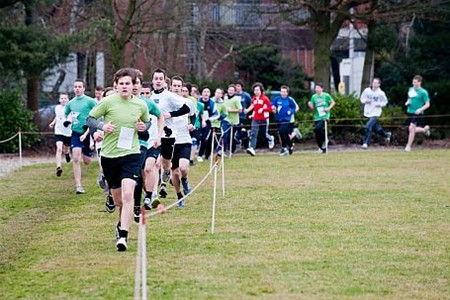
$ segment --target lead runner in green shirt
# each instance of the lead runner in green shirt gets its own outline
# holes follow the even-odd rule
[[[419,126],[420,122],[425,110],[430,107],[430,101],[428,93],[425,89],[421,87],[422,82],[422,78],[419,74],[413,77],[413,86],[409,88],[408,93],[408,98],[405,104],[407,107],[407,111],[409,127],[409,132],[407,144],[404,151],[408,152],[411,151],[411,147],[414,141],[415,135],[417,133],[423,133],[427,136],[430,136],[430,127],[427,125],[423,127]]]
[[[148,107],[145,102],[132,94],[132,89],[136,83],[137,75],[135,69],[125,68],[117,71],[114,76],[114,81],[117,86],[118,93],[105,98],[89,112],[88,123],[92,133],[101,128],[104,133],[101,162],[105,177],[109,185],[116,206],[120,207],[119,212],[120,221],[117,226],[117,241],[116,246],[118,251],[124,251],[128,249],[127,242],[133,211],[134,200],[133,195],[136,184],[136,180],[140,178],[141,167],[140,160],[140,150],[137,131],[143,132],[148,129],[150,120]],[[104,122],[97,122],[100,117],[104,117]]]

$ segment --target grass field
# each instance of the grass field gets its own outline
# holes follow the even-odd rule
[[[332,152],[328,155],[300,153],[287,157],[270,154],[253,157],[241,155],[225,161],[226,193],[223,199],[219,171],[215,232],[211,235],[212,176],[187,200],[187,208],[172,209],[165,215],[150,219],[147,225],[148,299],[450,299],[450,150],[421,150],[408,153],[401,151],[374,151]],[[57,179],[52,163],[28,167],[0,178],[0,299],[132,299],[134,291],[137,227],[132,227],[128,252],[118,253],[115,248],[114,229],[117,217],[104,211],[104,198],[96,184],[97,164],[82,169],[87,194],[75,196],[70,165],[65,165],[63,176]],[[208,164],[204,162],[192,168],[190,177],[193,187],[207,172]],[[175,199],[171,190],[166,205]]]

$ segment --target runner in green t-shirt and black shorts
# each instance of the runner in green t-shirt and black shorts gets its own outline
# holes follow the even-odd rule
[[[420,120],[424,113],[424,111],[430,107],[430,101],[429,96],[427,91],[421,87],[422,82],[422,78],[419,74],[413,77],[413,86],[409,88],[408,94],[408,98],[405,104],[407,106],[407,110],[409,129],[408,141],[404,151],[408,152],[411,151],[411,147],[414,141],[415,135],[417,133],[423,133],[428,136],[430,136],[430,127],[427,125],[423,127],[420,127]]]
[[[104,133],[101,162],[105,177],[111,190],[116,206],[121,207],[119,214],[120,219],[116,228],[117,240],[116,246],[119,252],[128,250],[127,240],[132,218],[134,201],[133,196],[136,182],[140,177],[141,169],[140,148],[138,140],[138,132],[145,132],[150,125],[149,111],[145,102],[132,94],[132,90],[136,82],[137,74],[134,68],[125,68],[115,72],[114,79],[117,86],[118,93],[105,98],[89,113],[88,124],[92,133],[101,128]],[[104,117],[104,122],[97,122],[100,117]],[[159,139],[154,143],[161,143]]]

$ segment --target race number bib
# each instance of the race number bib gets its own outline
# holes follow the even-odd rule
[[[77,112],[71,112],[71,120],[72,124],[77,124],[79,123],[78,120],[79,113]]]
[[[410,91],[409,89],[408,96],[409,98],[413,98],[417,96],[417,92],[413,89],[411,89]]]
[[[128,149],[132,149],[132,144],[133,140],[134,130],[133,128],[121,127],[121,128],[117,145],[117,148]]]
[[[326,115],[326,110],[325,112],[324,107],[319,107],[317,108],[318,114],[321,118],[322,117]]]

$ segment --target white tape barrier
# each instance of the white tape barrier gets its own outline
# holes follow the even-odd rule
[[[15,138],[15,137],[19,135],[19,132],[15,134],[9,138],[8,138],[4,140],[0,141],[0,144],[8,142]]]
[[[328,136],[327,123],[328,123],[326,118],[325,120],[324,118],[324,122],[325,138],[325,154],[328,154]]]
[[[147,276],[146,247],[146,219],[163,213],[172,208],[189,196],[199,188],[211,174],[212,170],[214,170],[214,174],[213,205],[212,210],[211,233],[213,234],[215,230],[215,221],[216,199],[217,175],[217,171],[219,166],[215,164],[197,185],[193,188],[189,194],[185,195],[180,199],[165,208],[161,209],[147,215],[144,208],[141,209],[141,215],[138,232],[138,247],[136,263],[135,282],[135,287],[134,300],[147,300]],[[224,161],[222,156],[221,164],[222,170]],[[222,184],[224,184],[224,176],[222,179]]]
[[[138,244],[136,264],[135,285],[135,289],[134,300],[147,300],[147,277],[146,268],[147,264],[146,259],[146,229],[145,210],[146,209],[142,208],[140,221],[138,227]]]

